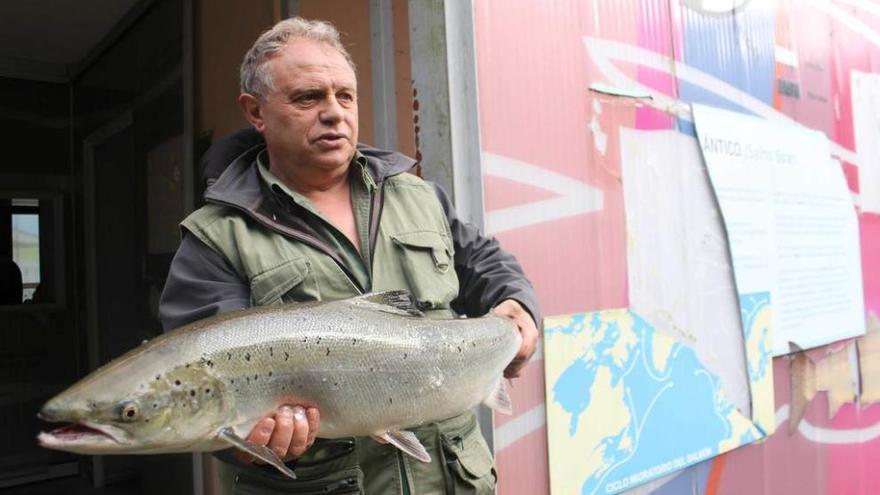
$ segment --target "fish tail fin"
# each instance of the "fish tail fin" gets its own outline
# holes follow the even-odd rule
[[[797,352],[791,360],[790,367],[790,380],[791,378],[790,401],[789,431],[790,435],[796,431],[800,422],[803,417],[806,407],[815,395],[817,391],[816,386],[816,364],[803,352]]]
[[[508,390],[508,380],[501,376],[497,382],[491,393],[484,399],[483,404],[493,410],[506,415],[512,415],[513,411],[513,405]]]

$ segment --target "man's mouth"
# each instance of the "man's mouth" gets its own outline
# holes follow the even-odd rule
[[[333,145],[333,146],[341,144],[347,141],[347,135],[340,133],[326,133],[319,136],[316,140],[317,144],[329,145]]]

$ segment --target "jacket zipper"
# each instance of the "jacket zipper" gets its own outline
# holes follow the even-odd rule
[[[234,208],[247,214],[266,227],[279,233],[297,240],[324,253],[334,261],[340,268],[358,292],[360,294],[364,294],[365,290],[357,280],[354,275],[341,258],[332,248],[315,237],[280,224],[259,213],[254,210],[250,210],[242,206],[210,197],[209,201]]]
[[[372,277],[372,267],[375,254],[375,247],[377,242],[379,223],[384,203],[384,181],[380,181],[377,185],[376,192],[374,193],[370,211],[370,220],[368,230],[369,234],[370,264],[370,271]]]

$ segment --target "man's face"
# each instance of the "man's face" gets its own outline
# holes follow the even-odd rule
[[[271,168],[287,176],[337,170],[347,166],[353,156],[358,137],[357,83],[355,74],[343,55],[329,45],[305,39],[296,39],[291,41],[267,63],[275,88],[259,103],[261,122],[252,122],[265,137],[270,157]]]

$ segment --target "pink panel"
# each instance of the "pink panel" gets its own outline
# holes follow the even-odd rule
[[[880,317],[880,269],[880,215],[872,214],[861,214],[860,219],[860,231],[862,251],[862,266],[866,311]]]
[[[513,168],[496,170],[484,176],[486,210],[490,229],[520,259],[536,288],[546,315],[626,306],[626,244],[618,143],[620,128],[673,129],[677,122],[664,112],[634,105],[633,101],[589,92],[591,83],[606,81],[585,50],[584,36],[615,41],[681,61],[685,47],[682,18],[695,19],[683,2],[663,0],[552,0],[474,0],[482,146],[485,153],[544,171],[547,181],[524,180]],[[773,494],[880,493],[880,439],[865,436],[858,442],[837,442],[851,431],[871,432],[880,422],[880,405],[861,411],[847,404],[833,420],[828,418],[827,396],[820,392],[807,408],[804,421],[825,434],[824,440],[788,432],[789,383],[788,360],[781,358],[774,361],[777,415],[782,419],[778,432],[762,443],[735,450],[713,469],[711,486],[723,494]],[[795,64],[778,58],[770,61],[774,86],[771,107],[806,125],[821,130],[844,149],[855,152],[849,83],[851,70],[867,72],[880,67],[880,46],[872,43],[864,29],[872,29],[880,40],[880,18],[850,6],[851,2],[804,3],[793,0],[778,0],[773,8],[773,44],[781,54],[794,53]],[[543,362],[537,357],[512,388],[515,415],[496,417],[496,437],[505,443],[497,455],[501,495],[548,493],[546,432],[543,426]],[[880,215],[860,215],[866,310],[880,314]],[[678,99],[680,83],[671,73],[615,60],[613,68],[653,90]],[[601,207],[574,214],[554,210],[548,201],[565,195],[551,185],[555,181],[579,184],[588,196],[601,198]],[[538,220],[510,226],[493,223],[494,214],[524,205],[546,214]],[[859,192],[857,164],[844,163],[843,170],[851,190]],[[795,84],[797,95],[780,93],[780,82]],[[745,15],[740,21],[746,29],[753,18]]]

